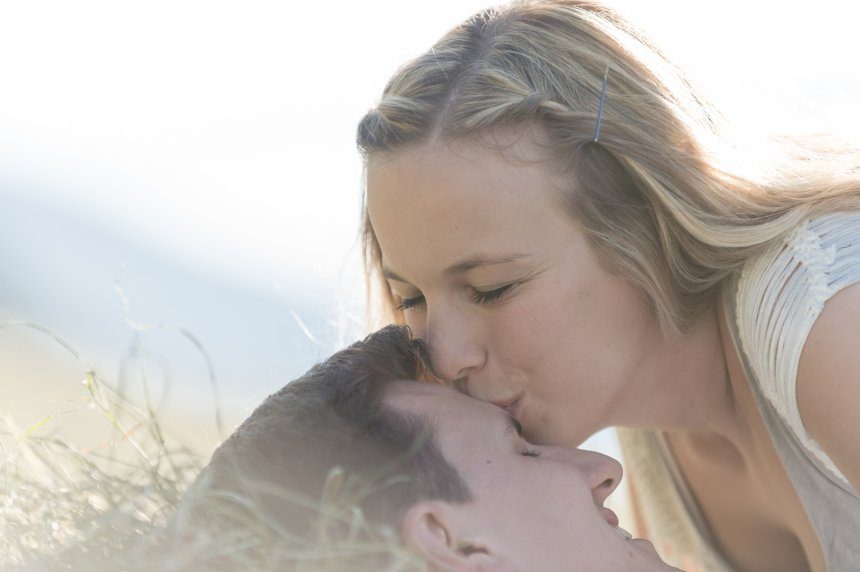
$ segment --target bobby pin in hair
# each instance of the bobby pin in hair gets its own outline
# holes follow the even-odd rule
[[[609,68],[609,66],[607,65],[603,81],[596,123],[594,138],[594,143],[597,143],[598,141],[604,107],[604,103],[606,91]]]

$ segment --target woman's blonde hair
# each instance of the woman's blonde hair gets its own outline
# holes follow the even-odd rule
[[[361,120],[356,140],[366,158],[389,154],[411,145],[460,140],[485,141],[490,131],[538,126],[554,164],[570,174],[561,200],[608,268],[637,285],[653,307],[665,334],[683,336],[710,302],[720,282],[752,256],[785,237],[803,219],[828,212],[860,209],[860,182],[856,162],[834,163],[832,155],[798,146],[776,168],[747,171],[728,161],[746,153],[727,145],[723,120],[697,95],[683,75],[645,37],[614,12],[598,3],[578,0],[527,0],[478,13],[443,36],[428,52],[402,66],[389,81],[378,105]],[[398,321],[381,269],[381,252],[365,208],[363,219],[364,254],[371,302],[382,303],[382,311]],[[599,142],[595,142],[595,130],[602,83],[607,67],[609,71]],[[857,155],[842,154],[853,162]]]

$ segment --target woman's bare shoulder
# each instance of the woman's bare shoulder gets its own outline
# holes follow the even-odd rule
[[[854,283],[830,297],[814,324],[805,342],[798,367],[796,393],[799,410],[804,426],[840,470],[856,491],[860,491],[860,350],[860,283]]]

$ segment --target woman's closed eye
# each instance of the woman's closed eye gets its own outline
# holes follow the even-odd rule
[[[487,291],[472,288],[471,300],[477,304],[489,305],[495,303],[512,290],[518,284],[512,283]],[[401,311],[413,309],[419,309],[425,305],[425,299],[424,295],[411,296],[413,297],[399,298],[394,308]]]
[[[399,298],[395,306],[395,309],[401,311],[418,308],[422,307],[425,303],[425,297],[421,295],[405,298]]]
[[[472,299],[475,303],[488,305],[494,303],[500,299],[506,294],[510,292],[517,284],[511,283],[489,291],[484,291],[473,288]]]

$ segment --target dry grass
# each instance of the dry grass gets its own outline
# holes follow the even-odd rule
[[[331,474],[322,499],[301,498],[286,491],[267,491],[314,510],[318,516],[313,532],[299,536],[265,517],[256,505],[254,489],[240,493],[214,490],[203,482],[191,487],[207,460],[166,436],[144,389],[144,404],[133,403],[126,397],[124,380],[114,384],[100,376],[72,346],[45,326],[28,322],[0,323],[0,329],[23,328],[47,336],[80,362],[87,398],[74,404],[69,411],[85,411],[106,421],[105,442],[99,447],[80,449],[62,438],[61,415],[53,414],[26,428],[16,428],[9,419],[0,419],[0,569],[7,570],[252,570],[343,571],[354,570],[424,571],[425,564],[401,546],[394,530],[371,526],[356,507],[361,496],[386,483],[359,483],[335,469]],[[206,527],[188,525],[193,514],[206,514]],[[186,335],[211,365],[202,345],[185,331]],[[210,365],[210,375],[217,401],[217,385]]]

